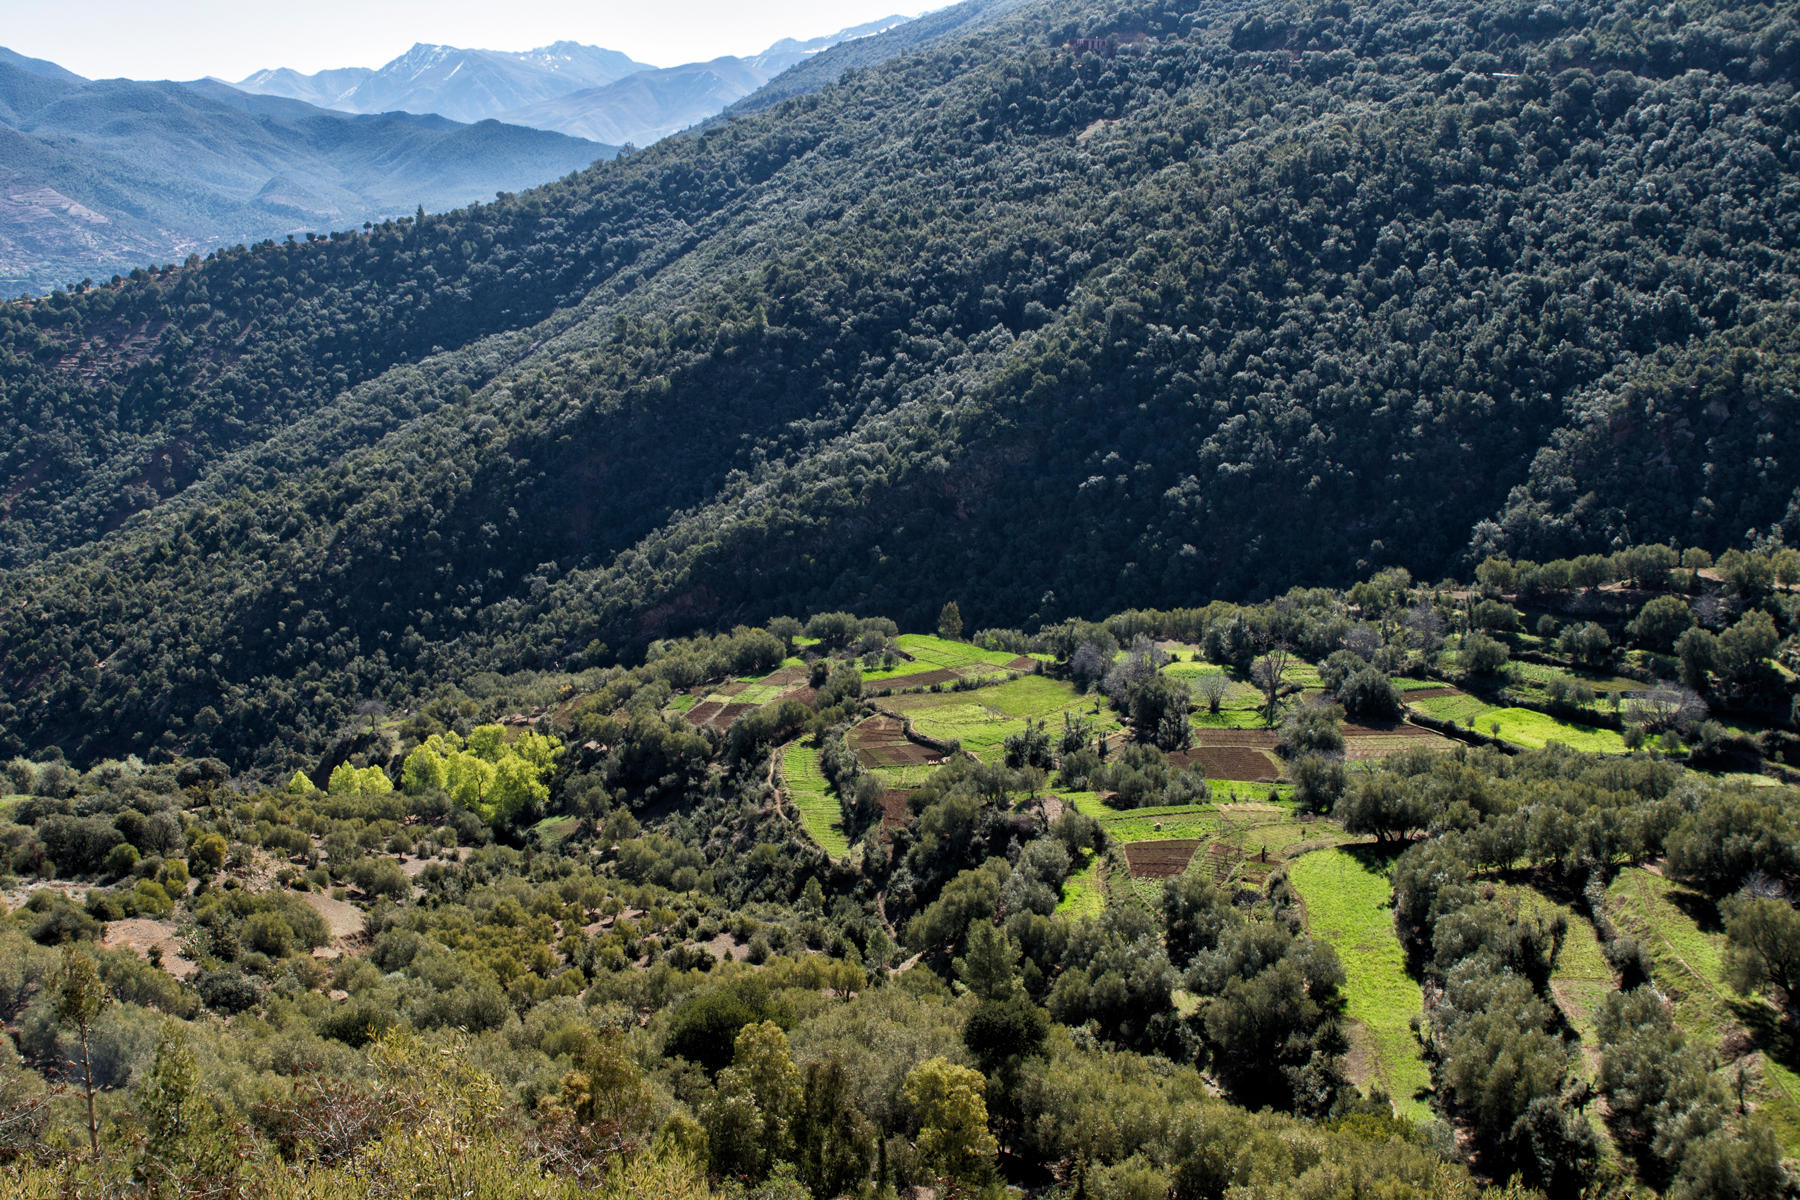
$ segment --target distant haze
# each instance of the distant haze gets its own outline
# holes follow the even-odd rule
[[[339,67],[379,67],[419,42],[498,50],[522,50],[568,39],[621,51],[640,61],[665,66],[757,52],[779,38],[818,36],[899,10],[910,14],[946,6],[939,0],[897,5],[891,0],[670,0],[656,4],[555,0],[517,0],[499,5],[487,0],[313,0],[303,21],[293,18],[294,7],[253,0],[63,0],[12,5],[0,37],[17,53],[47,59],[88,78],[189,79],[209,76],[235,80],[262,68],[285,67],[304,72]]]

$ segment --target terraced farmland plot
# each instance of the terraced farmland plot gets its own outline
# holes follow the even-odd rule
[[[1180,875],[1186,870],[1196,851],[1204,843],[1191,839],[1172,839],[1130,844],[1125,847],[1125,855],[1133,877],[1139,879],[1165,879]]]
[[[910,803],[912,791],[907,789],[888,789],[879,797],[879,804],[882,813],[881,822],[884,829],[900,828],[910,823],[912,818]]]
[[[1615,975],[1606,961],[1594,926],[1584,915],[1529,886],[1497,884],[1497,896],[1516,905],[1521,913],[1563,918],[1569,928],[1550,980],[1551,994],[1572,1029],[1580,1036],[1587,1075],[1591,1080],[1598,1063],[1597,1013],[1607,994],[1616,989]]]
[[[1429,1071],[1410,1027],[1410,1019],[1421,1012],[1423,1001],[1421,986],[1406,973],[1404,953],[1394,929],[1386,861],[1364,853],[1344,849],[1319,851],[1299,857],[1289,866],[1288,877],[1305,904],[1309,932],[1333,946],[1344,966],[1346,1011],[1352,1023],[1351,1076],[1358,1084],[1378,1083],[1391,1098],[1399,1115],[1422,1122],[1432,1116],[1424,1096],[1430,1085]]]
[[[1459,689],[1446,687],[1406,693],[1404,698],[1408,706],[1433,719],[1464,724],[1471,718],[1478,718],[1493,709],[1488,703]]]
[[[1091,856],[1089,862],[1065,879],[1061,899],[1056,910],[1058,915],[1079,919],[1099,916],[1104,911],[1105,899],[1101,881],[1102,860]]]
[[[1209,838],[1218,831],[1219,823],[1215,812],[1208,806],[1194,806],[1180,813],[1163,810],[1158,814],[1103,818],[1100,822],[1107,835],[1114,841],[1128,846],[1133,843],[1172,840]]]
[[[1423,727],[1403,723],[1381,726],[1371,726],[1347,723],[1343,726],[1346,759],[1354,762],[1378,760],[1401,750],[1424,746],[1433,746],[1439,749],[1453,749],[1455,742]]]
[[[1066,682],[1034,675],[971,691],[899,695],[882,701],[884,706],[909,718],[918,732],[937,741],[955,740],[984,761],[999,761],[1006,737],[1023,733],[1028,719],[1042,719],[1059,728],[1062,711],[1071,711],[1092,723],[1096,732],[1107,733],[1122,728],[1108,708],[1097,714],[1091,712],[1092,702],[1079,694]]]
[[[895,645],[910,661],[900,663],[891,670],[865,673],[865,683],[907,674],[913,674],[935,669],[945,669],[979,665],[994,667],[1006,667],[1019,657],[1009,652],[986,650],[966,643],[949,641],[928,635],[907,634],[896,638]]]
[[[890,675],[883,673],[881,678],[872,679],[865,676],[864,685],[868,694],[878,696],[920,688],[953,684],[963,677],[956,670],[944,668],[908,674]]]
[[[849,845],[842,821],[842,806],[820,770],[818,749],[797,741],[790,745],[783,756],[782,777],[784,787],[806,833],[835,860],[849,854]]]
[[[1493,734],[1513,743],[1530,748],[1541,748],[1554,741],[1576,750],[1602,754],[1623,754],[1626,750],[1622,735],[1617,731],[1565,721],[1534,710],[1519,708],[1489,710],[1477,718],[1475,727],[1478,732]],[[1499,727],[1496,735],[1494,725]]]
[[[1655,986],[1674,1004],[1674,1021],[1694,1042],[1717,1049],[1726,1040],[1748,1032],[1764,1053],[1758,1055],[1760,1080],[1750,1096],[1770,1116],[1786,1156],[1800,1151],[1800,1077],[1766,1052],[1779,1028],[1779,1018],[1767,1000],[1741,996],[1726,982],[1723,964],[1724,937],[1710,901],[1638,866],[1621,871],[1607,891],[1606,908],[1609,916],[1649,952]]]
[[[922,786],[937,767],[930,765],[910,765],[890,767],[870,767],[869,770],[884,787],[891,789],[911,790]]]
[[[1217,714],[1202,707],[1192,714],[1191,723],[1197,731],[1216,730],[1266,730],[1268,727],[1260,710],[1253,708],[1222,708]]]
[[[1208,779],[1272,783],[1278,780],[1280,773],[1279,765],[1273,754],[1260,749],[1238,746],[1203,746],[1184,751],[1173,752],[1169,756],[1170,765],[1184,767],[1195,763]]]
[[[942,762],[943,752],[914,741],[906,735],[904,723],[893,717],[878,715],[856,726],[850,733],[850,744],[863,766],[871,768],[891,767],[898,768],[934,765]]]

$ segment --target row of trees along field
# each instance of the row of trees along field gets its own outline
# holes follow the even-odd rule
[[[353,1196],[384,1194],[829,1196],[924,1187],[1107,1197],[1546,1194],[1772,1197],[1788,1194],[1789,1115],[1758,1073],[1793,1070],[1794,985],[1800,984],[1800,809],[1795,790],[1701,771],[1703,737],[1603,756],[1519,748],[1464,727],[1464,743],[1345,763],[1339,710],[1420,681],[1514,690],[1556,705],[1524,666],[1598,678],[1558,631],[1591,623],[1615,640],[1608,667],[1655,679],[1684,665],[1658,613],[1676,601],[1721,648],[1693,689],[1753,752],[1786,746],[1789,709],[1720,669],[1732,630],[1770,623],[1757,670],[1788,682],[1796,625],[1787,555],[1719,556],[1649,546],[1595,561],[1488,560],[1477,584],[1422,586],[1388,569],[1343,592],[1306,588],[1268,603],[1135,612],[936,642],[940,653],[1043,656],[948,689],[973,704],[1035,679],[1075,705],[1058,736],[1031,720],[984,758],[949,750],[908,795],[905,819],[884,830],[854,753],[822,754],[851,852],[829,854],[794,822],[770,763],[793,745],[840,745],[904,650],[895,622],[835,611],[654,646],[643,666],[468,678],[412,711],[369,705],[294,775],[240,776],[212,757],[72,763],[54,749],[11,761],[0,839],[11,909],[0,921],[0,1012],[20,1054],[0,1061],[0,1176],[13,1194]],[[1248,729],[1274,725],[1287,767],[1263,808],[1363,857],[1391,884],[1396,969],[1422,987],[1414,1047],[1429,1083],[1416,1097],[1357,1082],[1347,1012],[1366,983],[1346,966],[1360,949],[1316,935],[1284,865],[1222,881],[1198,866],[1145,889],[1113,872],[1090,916],[1069,911],[1081,874],[1112,871],[1134,802],[1163,818],[1224,812],[1223,787],[1160,748],[1175,710],[1204,743],[1214,676]],[[1668,920],[1713,933],[1735,1044],[1670,1000],[1658,925],[1631,925],[1617,897],[1648,878],[1669,889]],[[724,729],[682,714],[713,689],[779,675],[806,692],[750,704]],[[1605,962],[1593,1013],[1567,1007],[1558,982],[1582,930]],[[1121,809],[1046,806],[1083,774]],[[962,604],[940,611],[940,632],[957,633]],[[1306,665],[1318,688],[1283,682]]]

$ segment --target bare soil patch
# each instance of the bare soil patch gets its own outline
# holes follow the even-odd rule
[[[1272,751],[1278,740],[1278,731],[1271,729],[1204,729],[1196,731],[1196,737],[1201,748],[1230,747],[1244,747]]]
[[[1403,693],[1403,699],[1409,703],[1415,700],[1453,697],[1465,694],[1459,689],[1447,686],[1408,690]]]
[[[172,921],[134,918],[107,923],[103,946],[108,949],[128,949],[149,961],[153,947],[161,950],[161,966],[175,979],[186,979],[197,971],[196,964],[180,956],[180,947],[175,935],[175,927]]]
[[[723,706],[710,723],[715,728],[721,730],[727,729],[739,716],[758,707],[757,705],[744,703],[733,703]]]
[[[726,706],[718,701],[698,704],[687,712],[686,716],[689,723],[698,726],[710,724],[713,720]]]
[[[749,947],[747,943],[740,943],[729,933],[721,933],[708,942],[702,944],[712,953],[715,958],[724,961],[728,960],[743,961],[747,959],[749,954]]]
[[[945,667],[924,672],[898,676],[866,685],[866,691],[873,695],[888,694],[918,687],[928,687],[934,684],[952,683],[962,677],[955,671]]]
[[[851,731],[850,744],[862,765],[870,767],[889,767],[936,764],[942,761],[941,752],[907,738],[904,722],[885,715],[872,718]]]
[[[324,920],[334,939],[351,939],[362,935],[366,925],[366,914],[353,904],[318,893],[308,892],[300,895],[301,900],[316,911]]]
[[[912,819],[910,804],[911,791],[906,789],[889,789],[882,794],[879,801],[882,812],[882,825],[885,830],[906,826]]]
[[[1380,737],[1395,737],[1425,739],[1437,737],[1435,733],[1419,726],[1403,723],[1376,726],[1345,722],[1342,729],[1346,742],[1357,738]]]
[[[1197,764],[1208,778],[1262,782],[1276,782],[1279,776],[1279,768],[1272,756],[1263,750],[1240,746],[1203,746],[1169,755],[1171,765],[1187,766]]]
[[[1194,839],[1177,839],[1165,841],[1132,843],[1125,846],[1125,854],[1132,876],[1139,878],[1169,878],[1179,875],[1185,870],[1201,843]]]

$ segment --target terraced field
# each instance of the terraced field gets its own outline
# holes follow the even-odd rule
[[[1409,1022],[1423,1007],[1422,987],[1406,972],[1405,955],[1394,929],[1386,860],[1365,851],[1346,848],[1321,850],[1298,857],[1288,868],[1288,878],[1304,902],[1310,932],[1333,946],[1344,966],[1346,1011],[1351,1022],[1352,1078],[1362,1086],[1377,1084],[1391,1097],[1398,1115],[1423,1122],[1432,1117],[1427,1098],[1431,1076]]]
[[[1769,1052],[1781,1043],[1779,1017],[1765,999],[1739,995],[1726,980],[1722,961],[1725,938],[1710,900],[1666,880],[1643,867],[1632,867],[1620,872],[1607,892],[1607,914],[1649,952],[1655,986],[1673,1003],[1675,1023],[1699,1043],[1715,1048],[1748,1038],[1757,1049],[1752,1058],[1758,1080],[1751,1097],[1771,1117],[1786,1154],[1800,1152],[1800,1076]]]
[[[1618,731],[1573,723],[1533,710],[1521,708],[1506,708],[1487,711],[1476,719],[1476,729],[1528,748],[1542,748],[1554,741],[1576,750],[1604,754],[1623,754],[1626,750],[1622,735]]]
[[[1005,669],[1018,657],[1010,652],[986,650],[963,642],[954,642],[932,636],[907,634],[895,639],[895,645],[906,658],[891,668],[863,673],[866,684],[939,670],[980,667]]]
[[[833,858],[845,857],[850,849],[842,822],[842,806],[820,770],[818,749],[797,741],[785,750],[782,765],[782,780],[788,798],[795,808],[805,832]]]
[[[1104,911],[1105,899],[1101,881],[1102,861],[1097,857],[1091,857],[1086,864],[1074,872],[1064,881],[1062,898],[1056,910],[1058,914],[1074,918],[1097,917]]]
[[[935,740],[953,740],[985,762],[1000,761],[1006,737],[1024,733],[1028,719],[1044,719],[1054,731],[1061,728],[1061,713],[1068,711],[1089,721],[1098,733],[1116,732],[1123,727],[1108,707],[1093,713],[1093,701],[1077,693],[1071,683],[1031,674],[1011,681],[969,691],[898,695],[881,700],[882,706],[909,718],[917,731]]]

